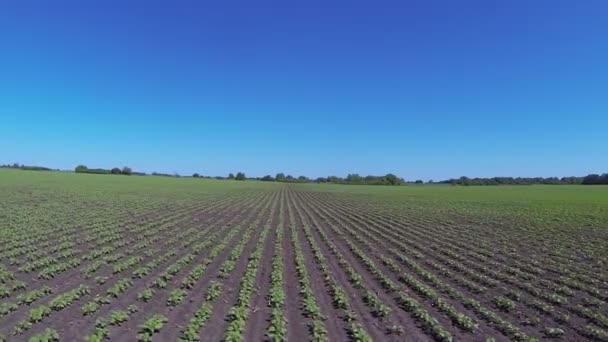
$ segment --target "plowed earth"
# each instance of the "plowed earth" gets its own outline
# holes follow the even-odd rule
[[[83,341],[106,326],[105,338],[114,341],[136,341],[146,320],[154,315],[163,315],[167,321],[151,334],[151,341],[171,341],[186,338],[184,332],[202,304],[209,302],[211,311],[189,340],[218,341],[228,337],[234,307],[245,306],[246,316],[240,332],[242,340],[259,341],[270,339],[273,307],[281,311],[285,330],[279,335],[293,341],[313,340],[313,332],[319,340],[431,341],[435,340],[494,341],[560,339],[570,341],[607,340],[608,290],[605,264],[575,253],[576,249],[552,249],[540,241],[517,239],[518,229],[499,222],[492,224],[461,216],[435,215],[383,207],[336,193],[310,190],[304,186],[278,185],[272,187],[193,196],[180,200],[112,202],[112,196],[74,203],[67,194],[51,192],[18,204],[29,209],[9,214],[15,204],[3,203],[3,226],[6,231],[0,240],[1,285],[9,290],[0,300],[0,333],[9,341],[25,340],[50,328],[57,332],[61,341]],[[280,281],[285,300],[274,307],[270,304],[273,264],[278,249],[282,254]],[[304,307],[303,283],[311,289],[320,312],[318,330],[313,330],[313,318]],[[84,284],[88,290],[61,308],[54,307],[52,300]],[[250,294],[240,298],[244,276],[257,261]],[[295,242],[302,254],[308,280],[302,280],[296,266]],[[78,263],[43,278],[41,271],[72,260]],[[52,290],[27,303],[22,302],[29,293],[47,287]],[[46,306],[51,311],[37,322],[31,311]],[[222,289],[217,298],[209,300],[206,295],[213,283]],[[112,316],[118,309],[128,313],[125,322],[112,322]],[[96,300],[100,303],[95,311],[85,315],[83,306]],[[202,271],[187,288],[184,281],[198,267]],[[107,291],[121,282],[129,284],[114,295]],[[183,299],[170,305],[168,298],[179,291]],[[146,301],[139,298],[146,288],[154,291]],[[25,227],[29,221],[37,229],[16,231],[16,227]],[[11,289],[22,281],[26,288]],[[54,208],[69,208],[56,215]],[[23,213],[43,217],[34,220]],[[24,200],[26,195],[11,194]],[[251,258],[256,250],[260,259]]]

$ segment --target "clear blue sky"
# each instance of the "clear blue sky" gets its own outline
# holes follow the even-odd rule
[[[241,170],[252,177],[280,172],[309,176],[395,173],[408,179],[439,179],[462,176],[564,176],[608,171],[608,1],[368,1],[364,2],[300,1],[211,1],[31,1],[9,0],[0,3],[0,163],[16,162],[70,169],[81,162],[92,167],[132,166],[135,170],[223,175]]]

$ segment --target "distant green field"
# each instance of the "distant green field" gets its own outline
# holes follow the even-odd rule
[[[90,195],[109,194],[127,199],[131,197],[140,199],[140,195],[144,194],[149,197],[156,197],[160,198],[173,197],[184,199],[203,193],[223,193],[233,191],[246,191],[274,187],[279,185],[260,182],[250,182],[226,181],[211,179],[183,177],[179,178],[156,176],[132,176],[114,175],[80,174],[69,172],[53,172],[0,169],[0,185],[3,190],[12,189],[28,189],[40,191],[55,191],[75,193],[85,196]]]
[[[608,186],[562,185],[464,186],[438,185],[412,185],[396,187],[382,186],[352,186],[317,184],[301,185],[313,191],[327,191],[341,193],[360,200],[372,202],[377,205],[408,210],[418,210],[457,213],[473,217],[510,219],[516,219],[539,224],[586,226],[608,228]]]
[[[377,206],[407,210],[435,211],[443,214],[450,213],[488,219],[496,218],[521,220],[537,224],[566,225],[608,228],[608,186],[559,185],[503,186],[462,186],[440,185],[370,186],[324,184],[298,184],[292,185],[307,191],[338,193],[360,201],[366,201]],[[177,200],[186,200],[201,194],[216,193],[221,194],[234,191],[270,190],[282,185],[280,183],[249,181],[243,182],[211,179],[177,178],[153,176],[127,176],[80,174],[65,172],[44,172],[0,169],[0,186],[3,191],[31,189],[39,193],[49,191],[71,193],[79,197],[93,197],[108,194],[126,200],[149,200],[173,198]]]

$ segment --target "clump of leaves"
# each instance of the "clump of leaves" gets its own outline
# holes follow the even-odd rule
[[[51,311],[49,307],[42,305],[40,307],[34,308],[30,310],[29,321],[32,323],[36,323],[42,321],[43,318],[50,315]]]
[[[100,304],[94,301],[91,301],[83,305],[81,309],[83,313],[83,315],[90,315],[96,312],[100,308]]]
[[[405,333],[405,331],[403,327],[399,325],[393,325],[395,324],[386,327],[386,333],[390,335],[401,335]]]
[[[0,298],[10,297],[10,289],[5,285],[0,285]]]
[[[137,300],[145,302],[147,302],[153,297],[154,293],[155,292],[151,289],[148,289],[144,290],[137,295]]]
[[[59,341],[59,336],[58,332],[53,329],[47,327],[44,331],[31,337],[28,342],[54,342]]]
[[[185,297],[187,293],[184,290],[180,289],[173,289],[169,294],[169,296],[167,300],[167,305],[172,306],[176,306],[182,302]]]
[[[16,282],[15,280],[11,286],[12,291],[17,291],[22,289],[26,289],[27,285],[24,281],[16,280]]]
[[[500,310],[506,312],[508,312],[515,308],[515,303],[511,300],[503,296],[499,296],[495,298],[495,303]]]
[[[108,279],[108,277],[102,276],[96,276],[95,278],[95,282],[99,285],[103,285]]]
[[[130,279],[126,278],[125,278],[118,280],[115,284],[106,291],[107,295],[111,296],[116,298],[117,297],[121,294],[126,291],[126,289],[130,287],[133,283]]]
[[[143,325],[140,326],[140,333],[137,335],[138,341],[144,342],[148,342],[152,341],[152,336],[159,331],[164,325],[167,321],[166,317],[160,314],[156,314],[146,320]]]
[[[127,321],[129,316],[128,313],[122,310],[116,310],[111,313],[110,318],[110,324],[113,325],[120,325],[124,322]]]
[[[13,330],[15,335],[17,335],[21,334],[31,328],[32,324],[32,323],[27,320],[21,320],[15,325]]]
[[[53,292],[52,288],[51,288],[47,286],[42,287],[42,288],[30,291],[26,293],[22,294],[17,297],[17,302],[20,304],[30,304],[48,294],[50,294]],[[0,315],[1,317],[1,313],[0,311]]]
[[[14,303],[0,303],[0,317],[1,317],[8,314],[9,313],[17,310],[19,306]]]
[[[108,335],[107,321],[104,319],[98,319],[96,322],[95,326],[95,330],[93,334],[84,339],[88,342],[101,342],[105,340]]]
[[[219,297],[221,293],[222,289],[221,283],[214,281],[212,281],[210,286],[205,297],[207,301],[212,301]]]
[[[546,327],[544,333],[545,331],[546,336],[553,338],[555,338],[563,336],[565,333],[563,329],[559,328]]]

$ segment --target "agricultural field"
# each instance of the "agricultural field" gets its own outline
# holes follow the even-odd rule
[[[608,341],[608,186],[508,186],[500,187],[408,186],[394,187],[231,181],[185,178],[118,176],[11,170],[0,170],[0,341],[349,341],[533,341],[537,340]]]

